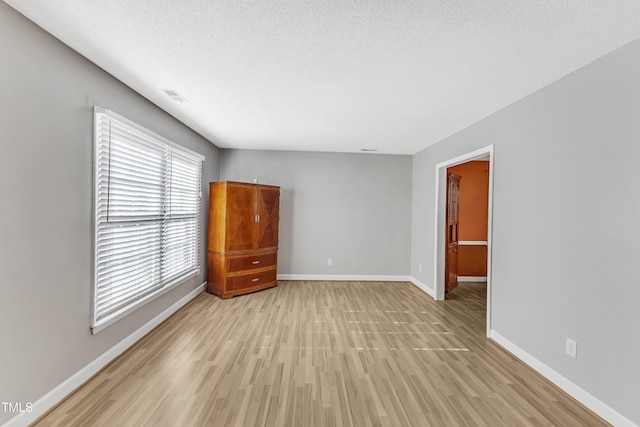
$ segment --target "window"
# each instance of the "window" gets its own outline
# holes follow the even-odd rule
[[[191,276],[198,274],[200,269],[201,175],[203,157],[157,135],[108,110],[95,107],[95,255],[92,320],[91,326],[94,333],[123,317],[138,307],[172,288]]]

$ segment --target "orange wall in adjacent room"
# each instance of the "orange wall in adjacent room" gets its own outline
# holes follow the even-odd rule
[[[459,215],[459,241],[487,241],[488,203],[489,175],[489,161],[472,161],[463,164],[448,168],[447,172],[452,173],[461,177],[460,186]],[[487,246],[470,246],[458,245],[458,276],[486,276],[487,254]]]

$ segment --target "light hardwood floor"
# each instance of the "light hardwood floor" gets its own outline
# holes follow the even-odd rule
[[[276,288],[223,301],[204,292],[135,345],[39,421],[36,426],[305,426],[597,426],[607,424],[503,349],[485,337],[485,283],[462,283],[445,302],[437,302],[409,283],[361,282],[280,282]]]

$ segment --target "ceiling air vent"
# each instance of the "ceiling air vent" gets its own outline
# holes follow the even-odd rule
[[[377,152],[378,150],[379,149],[369,148],[361,148],[360,151],[365,152]]]
[[[180,102],[186,102],[186,99],[175,90],[173,89],[163,89],[163,91],[175,101]]]

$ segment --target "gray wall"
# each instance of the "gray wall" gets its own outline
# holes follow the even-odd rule
[[[639,389],[640,379],[640,287],[635,279],[640,235],[640,197],[637,190],[640,174],[640,41],[636,41],[414,156],[413,162],[412,275],[431,286],[433,278],[434,177],[436,164],[486,145],[495,144],[493,239],[492,327],[497,332],[574,383],[636,423],[640,423]],[[566,336],[578,342],[578,359],[574,360],[564,354]],[[419,262],[425,267],[422,274],[417,271]]]
[[[203,181],[207,182],[219,179],[219,152],[217,148],[154,106],[109,75],[28,21],[4,3],[0,1],[0,88],[0,124],[2,153],[0,157],[0,319],[0,402],[34,402],[205,281],[204,273],[171,291],[96,335],[90,333],[90,291],[92,284],[92,149],[93,105],[109,108],[158,133],[206,156]],[[0,425],[13,415],[0,411]]]
[[[409,270],[410,246],[411,194],[411,157],[367,154],[321,153],[274,151],[222,150],[221,179],[250,182],[255,178],[261,183],[281,186],[280,242],[278,270],[280,274],[364,275],[407,275]],[[327,266],[327,260],[333,258],[333,266]]]

